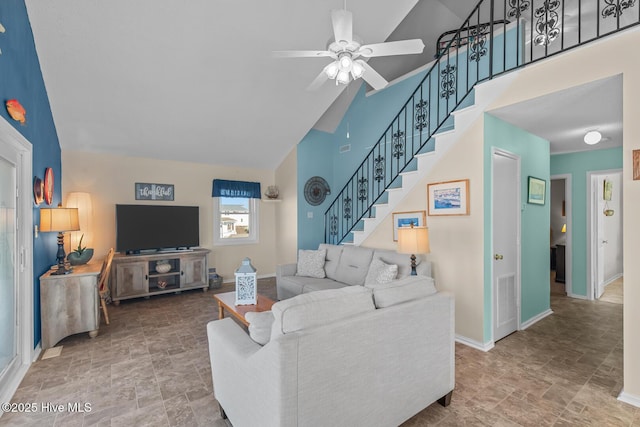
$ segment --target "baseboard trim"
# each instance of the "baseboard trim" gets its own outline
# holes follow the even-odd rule
[[[585,300],[589,300],[589,298],[587,296],[575,294],[574,293],[570,293],[569,295],[568,293],[568,297],[573,298]]]
[[[622,277],[623,277],[623,274],[621,273],[619,273],[608,280],[604,285],[605,287]]]
[[[520,325],[520,330],[525,330],[534,324],[548,316],[554,313],[551,309],[549,309],[531,318],[525,322]]]
[[[494,347],[494,342],[490,341],[491,342],[482,343],[460,335],[456,334],[455,341],[459,343],[467,346],[484,352],[488,352],[490,350]]]
[[[632,394],[627,393],[623,390],[622,390],[618,397],[618,400],[627,403],[636,407],[640,408],[640,396],[630,395]]]

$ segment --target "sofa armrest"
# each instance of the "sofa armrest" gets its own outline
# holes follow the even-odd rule
[[[278,278],[286,276],[294,276],[297,270],[297,264],[295,263],[291,263],[289,264],[283,264],[277,265],[276,270],[276,278]]]
[[[295,410],[284,405],[291,402],[295,387],[297,363],[295,361],[295,342],[270,342],[262,346],[253,341],[245,330],[229,317],[221,320],[212,321],[207,324],[208,343],[215,397],[231,421],[235,425],[260,425],[289,426],[296,425],[288,418],[295,415]],[[255,417],[259,416],[264,417],[263,421]],[[247,411],[248,406],[254,410]],[[264,420],[269,420],[265,425]]]

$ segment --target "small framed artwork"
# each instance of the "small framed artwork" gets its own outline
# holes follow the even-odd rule
[[[174,184],[164,184],[142,183],[135,183],[135,200],[149,200],[170,201],[174,200]]]
[[[546,189],[546,181],[535,177],[529,176],[528,179],[528,197],[527,202],[531,204],[541,205],[545,205]]]
[[[640,180],[640,150],[633,150],[633,180]]]
[[[469,179],[452,181],[428,184],[427,188],[428,208],[428,216],[449,215],[469,215],[470,205],[469,200]]]
[[[419,226],[421,227],[426,225],[426,211],[414,211],[412,212],[401,212],[393,213],[393,240],[396,241],[398,240],[398,228],[400,227],[409,226],[413,225],[417,227]]]

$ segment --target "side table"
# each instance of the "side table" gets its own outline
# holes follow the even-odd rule
[[[77,333],[88,332],[91,338],[97,336],[99,325],[99,303],[100,299],[97,285],[102,263],[91,263],[85,265],[75,266],[72,273],[61,275],[53,275],[51,270],[40,277],[41,332],[42,338],[41,344],[43,350],[54,346],[61,340],[66,337]]]

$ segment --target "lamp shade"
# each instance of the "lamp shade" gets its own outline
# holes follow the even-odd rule
[[[40,209],[40,232],[56,232],[75,231],[79,230],[79,225],[78,208],[63,208],[60,207],[56,208],[46,208]]]
[[[398,252],[408,254],[422,254],[430,252],[429,240],[427,227],[400,227],[398,230]]]
[[[79,232],[70,233],[70,248],[76,248],[79,244],[80,239],[82,238],[82,245],[88,248],[93,247],[93,234],[92,229],[93,213],[91,195],[85,192],[72,192],[67,195],[66,208],[78,208],[79,226]]]
[[[566,224],[563,224],[562,229],[561,227],[561,232],[564,233],[566,233]]]

